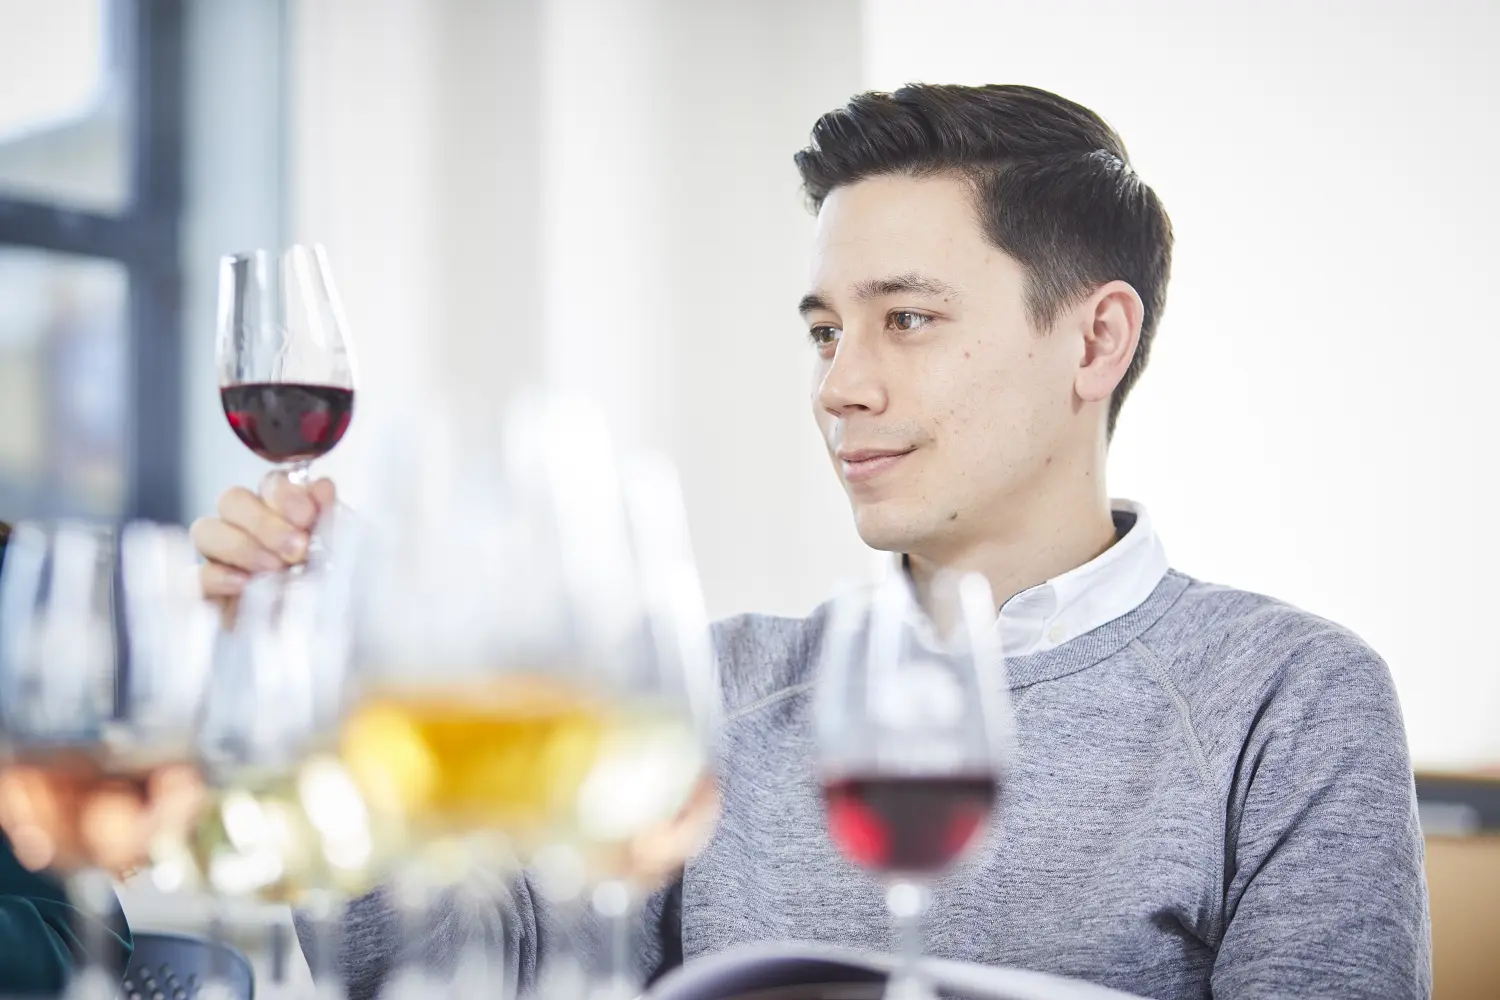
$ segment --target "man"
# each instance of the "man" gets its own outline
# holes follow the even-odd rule
[[[1121,139],[1090,110],[1032,87],[911,86],[891,94],[866,94],[820,119],[797,163],[818,219],[808,293],[800,303],[814,353],[813,412],[866,543],[898,554],[920,597],[939,568],[983,572],[1002,604],[998,618],[1016,714],[1018,747],[998,828],[974,857],[936,886],[926,937],[934,955],[1055,972],[1154,997],[1423,997],[1430,991],[1428,924],[1413,784],[1400,714],[1386,665],[1352,633],[1271,599],[1205,584],[1172,571],[1143,508],[1106,499],[1106,449],[1123,402],[1143,371],[1165,301],[1173,236],[1161,201],[1132,170]],[[828,843],[813,768],[807,685],[827,613],[821,608],[805,620],[742,617],[715,626],[727,697],[718,835],[649,906],[642,970],[756,939],[814,939],[885,951],[893,947],[879,885],[842,860]],[[308,526],[333,497],[331,483],[303,493],[275,480],[261,500],[242,490],[224,495],[219,518],[196,525],[208,593],[231,600],[248,575],[302,557]],[[359,992],[373,990],[394,936],[392,920],[375,897],[354,907],[345,966]],[[505,944],[524,981],[534,974],[543,915],[522,883]]]
[[[87,954],[87,943],[100,939],[84,925],[90,918],[69,904],[61,882],[51,874],[30,871],[19,863],[7,838],[0,833],[0,996],[49,995],[61,992],[75,964]],[[114,953],[109,960],[122,963],[129,953],[130,938],[122,916],[117,916],[106,940]],[[11,528],[0,520],[0,569],[3,569],[5,551]],[[0,795],[0,821],[8,819],[4,798]]]

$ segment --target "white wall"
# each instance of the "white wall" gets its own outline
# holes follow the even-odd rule
[[[807,405],[809,359],[795,312],[812,221],[803,208],[791,159],[818,113],[844,101],[859,85],[857,0],[698,3],[693,0],[543,0],[292,0],[293,231],[330,246],[358,344],[362,387],[350,436],[326,464],[359,500],[362,459],[383,446],[382,422],[433,395],[458,408],[502,398],[518,384],[546,379],[606,404],[622,439],[665,449],[680,465],[710,609],[716,615],[749,609],[804,614],[843,576],[867,573],[868,554],[852,530],[841,493],[821,454]],[[479,427],[468,445],[480,448],[489,429]]]
[[[1188,2],[867,0],[865,29],[866,85],[886,90],[905,82],[1025,82],[1055,90],[1100,111],[1122,133],[1138,170],[1164,198],[1178,235],[1173,284],[1151,367],[1125,410],[1112,458],[1113,491],[1151,504],[1177,567],[1201,577],[1274,594],[1355,628],[1387,658],[1397,681],[1416,759],[1430,765],[1500,759],[1500,648],[1494,630],[1500,538],[1494,526],[1493,372],[1500,370],[1500,337],[1490,292],[1500,264],[1500,138],[1493,111],[1500,103],[1500,8],[1482,1],[1430,0],[1312,4],[1297,0],[1202,4]]]
[[[213,510],[218,494],[230,483],[255,483],[266,466],[240,444],[224,419],[215,366],[217,261],[224,254],[280,245],[284,231],[284,156],[282,70],[284,24],[281,0],[218,0],[186,6],[186,109],[185,220],[182,237],[184,279],[183,508],[187,521]]]

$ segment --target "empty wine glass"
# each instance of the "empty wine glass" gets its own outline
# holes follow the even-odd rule
[[[131,526],[125,533],[123,570],[126,608],[137,613],[131,660],[118,655],[115,622],[115,538],[110,530],[66,521],[49,529],[37,524],[18,525],[9,544],[0,584],[0,738],[3,742],[0,808],[17,856],[31,868],[51,866],[70,872],[69,895],[88,919],[89,960],[74,979],[69,992],[89,999],[111,997],[119,990],[107,955],[117,947],[107,926],[114,907],[111,879],[147,859],[154,836],[185,828],[196,810],[201,786],[193,762],[191,733],[206,673],[175,650],[190,646],[203,633],[181,632],[182,620],[165,623],[173,593],[186,593],[193,583],[191,560],[174,576],[160,538],[148,526]]]
[[[323,246],[294,245],[278,258],[263,250],[223,258],[220,263],[217,350],[221,399],[229,424],[241,441],[259,456],[280,466],[294,483],[307,483],[310,463],[331,451],[345,435],[353,412],[355,381],[346,317]]]
[[[245,587],[233,630],[223,636],[214,680],[205,699],[196,739],[212,793],[190,843],[194,869],[216,899],[297,904],[312,916],[319,947],[309,950],[310,967],[321,996],[341,997],[342,987],[329,944],[345,898],[369,890],[393,850],[390,836],[375,820],[338,757],[338,729],[343,712],[349,628],[349,584],[354,558],[316,563],[294,582],[279,574],[257,578]],[[326,533],[347,519],[346,511],[321,519],[317,531]],[[348,534],[335,545],[346,556],[352,552]]]
[[[821,653],[815,700],[818,761],[832,842],[849,861],[875,874],[885,883],[887,905],[900,936],[899,962],[886,991],[891,1000],[916,1000],[933,996],[919,968],[922,945],[921,921],[930,896],[930,882],[967,852],[987,828],[1001,788],[1010,728],[1009,708],[995,628],[995,605],[984,577],[943,575],[934,581],[926,610],[919,605],[903,573],[871,589],[847,592],[836,601]]]

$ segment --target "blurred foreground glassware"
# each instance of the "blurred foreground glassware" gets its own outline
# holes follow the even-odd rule
[[[548,782],[580,713],[545,686],[516,677],[519,637],[510,627],[527,616],[531,591],[505,587],[525,565],[516,543],[522,536],[500,482],[480,456],[458,460],[456,429],[434,405],[393,434],[391,452],[403,458],[376,472],[371,504],[361,510],[369,525],[358,582],[350,712],[340,732],[340,757],[377,821],[393,830],[403,854],[389,886],[408,947],[386,992],[392,997],[426,997],[443,993],[422,953],[427,914],[435,892],[464,883],[458,898],[497,913],[497,898],[506,892],[504,877],[517,868],[507,833],[524,828],[544,804]],[[494,990],[511,972],[493,968],[483,935],[475,933],[461,963],[470,990]]]
[[[522,846],[544,894],[576,922],[581,902],[590,901],[603,941],[593,977],[585,977],[576,956],[559,949],[550,956],[546,986],[553,995],[632,996],[639,992],[630,947],[631,920],[638,898],[671,876],[692,843],[706,837],[717,807],[709,759],[718,715],[719,685],[679,487],[672,465],[657,456],[617,460],[602,413],[576,400],[531,396],[519,401],[507,420],[509,472],[541,556],[533,561],[557,566],[556,594],[565,627],[551,640],[567,653],[552,659],[564,668],[558,677],[599,713],[581,770],[555,786],[556,809],[544,840]]]
[[[350,624],[349,603],[358,525],[346,509],[325,514],[316,529],[320,542],[306,572],[298,575],[272,574],[253,579],[241,597],[233,629],[221,637],[214,681],[208,691],[197,732],[197,745],[212,792],[189,845],[190,865],[201,887],[218,899],[297,905],[313,919],[319,942],[312,971],[321,996],[337,997],[343,992],[336,965],[328,960],[345,899],[370,889],[395,850],[392,834],[376,822],[338,756],[338,731],[344,710]]]
[[[467,876],[494,897],[506,892],[504,881],[526,864],[546,898],[577,918],[591,890],[612,928],[623,927],[638,889],[653,887],[663,873],[646,871],[653,835],[673,820],[704,781],[706,755],[697,717],[702,704],[718,694],[691,563],[671,477],[641,472],[636,511],[628,504],[602,418],[585,406],[532,396],[506,413],[502,466],[455,432],[488,423],[472,419],[445,425],[432,412],[405,430],[420,446],[390,450],[413,460],[386,475],[370,515],[371,562],[360,571],[354,706],[342,730],[341,757],[372,809],[398,829],[410,849],[394,890],[413,943],[422,940],[421,913],[435,888]],[[549,948],[548,987],[573,1000],[589,988],[576,952],[556,940]],[[514,970],[495,970],[479,935],[463,964],[469,985],[514,981]],[[431,992],[433,985],[417,954],[406,960],[394,994]],[[619,960],[607,970],[612,983],[630,978]]]
[[[135,525],[125,529],[123,571],[126,605],[137,612],[135,647],[140,653],[128,663],[117,652],[114,608],[116,553],[114,535],[107,528],[62,521],[49,529],[38,524],[18,525],[9,545],[0,585],[0,737],[4,741],[0,804],[16,855],[31,868],[53,866],[70,873],[69,894],[86,917],[90,959],[70,983],[70,995],[91,1000],[114,996],[119,986],[105,956],[115,947],[107,924],[115,909],[111,875],[120,875],[148,857],[153,840],[185,830],[201,799],[201,785],[193,760],[192,728],[207,674],[200,664],[181,654],[202,633],[168,635],[186,623],[168,618],[178,609],[168,598],[192,580],[170,575],[172,547],[186,538],[162,534],[155,526]]]
[[[836,602],[821,654],[815,699],[815,723],[830,838],[847,859],[878,876],[886,885],[886,902],[900,935],[900,963],[886,990],[890,1000],[928,1000],[934,994],[921,973],[922,921],[930,895],[929,883],[965,855],[988,828],[1002,786],[1011,722],[990,589],[983,577],[942,575],[932,583],[928,610],[918,605],[905,574],[898,574],[873,589],[846,592]]]

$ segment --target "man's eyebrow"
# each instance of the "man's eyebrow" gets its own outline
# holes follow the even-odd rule
[[[799,303],[798,310],[800,315],[805,316],[814,311],[831,311],[825,299],[819,293],[813,292],[803,296]]]
[[[958,291],[943,281],[914,272],[909,272],[876,279],[867,279],[857,282],[853,287],[853,295],[856,301],[865,302],[882,297],[905,294],[915,294],[927,296],[958,296]],[[803,296],[799,303],[798,312],[804,316],[813,311],[832,311],[826,298],[817,291]]]
[[[941,280],[914,272],[909,272],[877,279],[867,279],[854,284],[854,295],[857,301],[866,301],[887,296],[905,294],[917,294],[931,296],[949,296],[958,294],[954,288]]]

